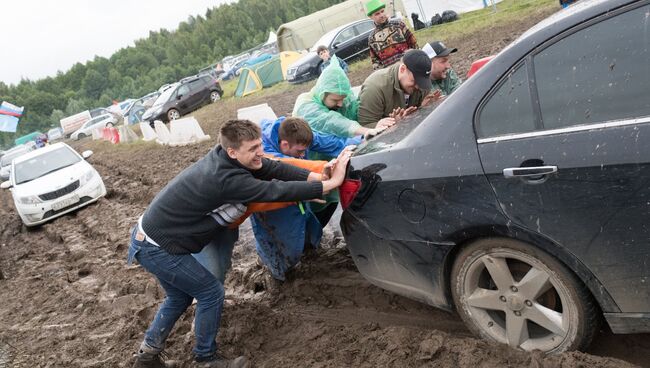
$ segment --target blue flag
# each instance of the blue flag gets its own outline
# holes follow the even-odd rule
[[[9,132],[15,133],[17,129],[17,125],[22,114],[24,110],[24,107],[18,107],[5,101],[0,104],[0,131]]]

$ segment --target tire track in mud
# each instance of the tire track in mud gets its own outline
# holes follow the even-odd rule
[[[470,337],[474,337],[465,327],[461,320],[452,314],[432,309],[430,315],[416,314],[409,312],[389,312],[378,310],[359,309],[357,308],[352,309],[348,308],[342,309],[334,308],[330,309],[314,308],[306,307],[301,310],[291,311],[288,314],[304,320],[319,321],[323,321],[329,324],[340,325],[347,325],[351,324],[364,325],[376,325],[381,328],[394,327],[407,327],[428,330],[438,330],[451,333],[459,336]]]
[[[2,342],[0,342],[0,368],[9,368],[12,362],[10,346],[9,345]]]

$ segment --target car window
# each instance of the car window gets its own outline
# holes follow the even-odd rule
[[[486,137],[517,133],[529,132],[535,130],[535,116],[533,111],[526,66],[522,64],[504,79],[494,94],[490,97],[481,110],[477,130],[478,136],[482,138]]]
[[[104,118],[102,117],[104,116],[98,116],[100,117],[96,117],[92,119],[91,119],[83,125],[83,129],[84,128],[91,126],[95,124]]]
[[[355,26],[356,30],[356,33],[360,35],[373,29],[374,28],[374,24],[371,20],[370,22],[365,22],[358,24]]]
[[[14,167],[15,184],[19,184],[36,179],[47,174],[61,169],[65,167],[73,165],[81,160],[78,155],[69,148],[64,146],[57,149],[40,155],[18,163]]]
[[[347,28],[342,30],[336,37],[332,45],[341,44],[348,41],[352,39],[356,36],[355,28],[353,27],[349,27]]]
[[[180,86],[177,91],[175,95],[178,96],[182,95],[183,96],[187,95],[189,91],[189,88],[187,84]]]
[[[646,91],[650,83],[650,56],[648,30],[650,6],[645,6],[605,20],[574,33],[555,43],[534,56],[534,65],[543,125],[545,129],[559,128],[576,125],[646,116],[650,116],[650,100]]]
[[[190,90],[194,92],[204,89],[204,82],[202,79],[198,79],[188,83],[188,85]]]

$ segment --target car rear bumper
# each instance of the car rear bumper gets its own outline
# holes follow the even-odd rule
[[[434,244],[430,242],[408,241],[382,238],[370,229],[366,223],[355,216],[350,210],[343,212],[341,220],[341,227],[347,246],[360,273],[371,283],[382,288],[445,310],[453,310],[450,297],[446,294],[446,279],[444,269],[445,258],[454,244]]]

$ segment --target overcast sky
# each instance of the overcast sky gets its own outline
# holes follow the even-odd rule
[[[108,57],[121,48],[133,45],[135,40],[147,37],[150,30],[157,30],[164,28],[171,30],[176,29],[179,23],[186,20],[191,15],[205,15],[207,9],[226,3],[231,3],[237,0],[97,0],[1,0],[2,10],[1,30],[3,45],[0,55],[0,81],[10,84],[17,84],[23,77],[34,81],[49,76],[55,76],[58,71],[66,72],[77,62],[83,63],[93,59],[96,55]],[[466,7],[481,8],[483,0],[403,0],[408,17],[411,12],[421,13],[421,20],[427,20],[434,14],[445,9],[461,10]]]
[[[0,80],[8,84],[17,84],[21,77],[36,80],[49,76],[55,76],[58,70],[67,71],[77,62],[85,63],[96,55],[108,57],[121,48],[132,46],[135,40],[147,37],[150,30],[165,28],[169,30],[176,29],[179,23],[186,20],[191,15],[200,15],[205,16],[206,10],[224,3],[230,3],[234,0],[114,0],[110,1],[86,0],[2,0],[2,24],[3,46],[0,61]]]

